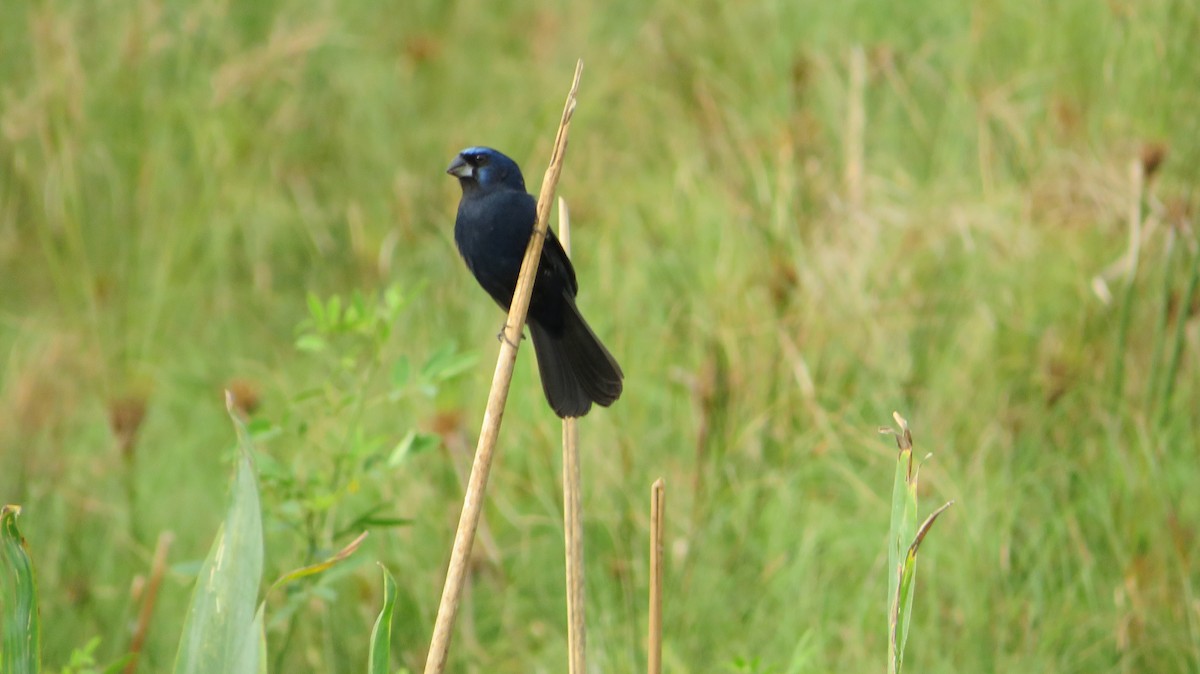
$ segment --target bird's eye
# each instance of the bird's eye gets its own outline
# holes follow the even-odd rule
[[[488,159],[487,155],[481,153],[474,156],[475,164],[478,166],[484,166],[488,164]]]

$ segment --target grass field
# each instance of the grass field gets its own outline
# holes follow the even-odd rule
[[[668,672],[868,672],[886,667],[886,533],[895,444],[875,432],[900,410],[925,454],[923,504],[957,500],[924,544],[907,663],[918,672],[1186,672],[1200,670],[1200,292],[1196,209],[1200,192],[1200,6],[1193,0],[557,3],[224,1],[0,2],[0,502],[18,504],[39,577],[48,672],[96,636],[102,662],[124,654],[138,604],[131,592],[163,530],[176,536],[140,672],[170,669],[191,587],[224,510],[235,440],[221,390],[234,388],[257,433],[267,535],[265,581],[326,556],[367,528],[373,534],[348,564],[269,600],[272,672],[361,672],[379,599],[377,560],[399,581],[394,665],[421,671],[503,318],[462,267],[450,237],[459,188],[442,170],[461,147],[485,143],[511,154],[538,186],[576,58],[587,64],[560,193],[570,203],[581,306],[627,373],[623,399],[583,421],[589,658],[596,672],[643,670],[649,484],[666,477],[668,517],[664,661]],[[544,404],[530,352],[521,350],[471,588],[458,619],[451,672],[548,672],[566,669],[558,421]],[[330,320],[329,297],[346,307],[363,297],[357,319]]]

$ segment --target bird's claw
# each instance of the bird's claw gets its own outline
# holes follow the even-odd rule
[[[497,340],[506,343],[515,349],[518,348],[518,344],[513,343],[512,341],[508,339],[506,335],[508,327],[506,323],[502,328],[497,334]],[[524,335],[522,334],[519,339],[524,339]]]

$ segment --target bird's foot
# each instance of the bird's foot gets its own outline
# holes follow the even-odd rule
[[[506,343],[516,349],[519,345],[514,343],[506,337],[508,326],[506,323],[502,328],[497,334],[497,340]],[[525,338],[523,334],[519,338],[523,340]]]

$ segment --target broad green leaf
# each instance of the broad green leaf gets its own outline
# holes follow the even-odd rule
[[[32,564],[23,539],[16,524],[21,508],[15,505],[5,505],[0,510],[0,575],[4,576],[0,584],[0,607],[4,612],[0,621],[3,625],[3,673],[8,674],[37,674],[40,670],[40,624],[38,612],[36,581]]]
[[[265,601],[259,604],[250,628],[250,633],[244,641],[231,671],[261,674],[267,674],[267,652],[264,622]]]
[[[251,464],[252,444],[244,425],[231,410],[230,415],[237,431],[239,450],[230,502],[226,515],[199,575],[187,616],[174,668],[175,674],[249,673],[260,672],[258,650],[262,637],[261,621],[256,624],[255,615],[263,564],[263,538],[260,505],[254,472]]]
[[[381,565],[384,579],[384,600],[383,605],[372,630],[369,652],[369,665],[368,674],[390,674],[390,641],[393,613],[397,590],[394,579],[387,569]]]

